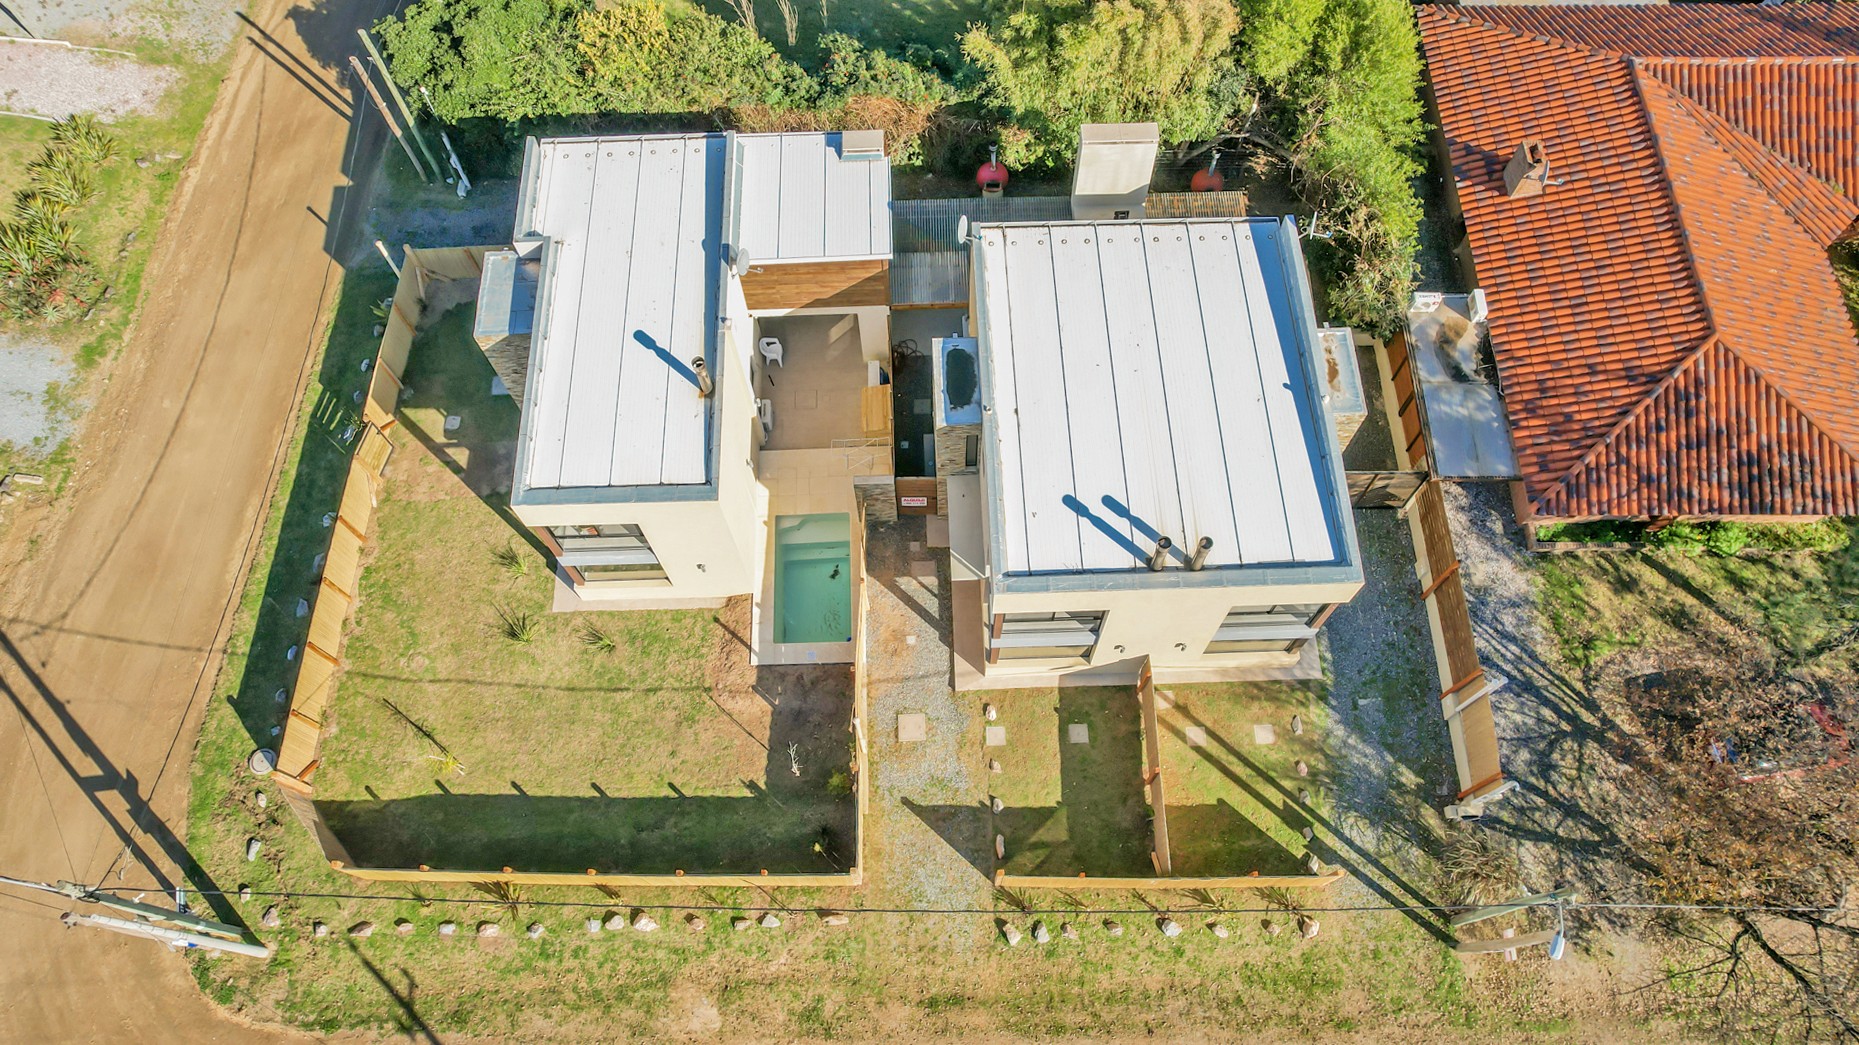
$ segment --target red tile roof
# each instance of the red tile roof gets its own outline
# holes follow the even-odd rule
[[[1824,250],[1859,214],[1859,73],[1859,4],[1801,4],[1775,8],[1744,6],[1419,8],[1425,52],[1489,321],[1526,493],[1536,514],[1544,517],[1859,514],[1859,352]],[[1503,166],[1525,138],[1544,142],[1555,184],[1539,197],[1511,199],[1503,191]]]

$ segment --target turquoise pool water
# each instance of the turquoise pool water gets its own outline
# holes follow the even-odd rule
[[[819,643],[852,641],[850,515],[843,513],[779,516],[775,520],[774,641],[778,643]]]

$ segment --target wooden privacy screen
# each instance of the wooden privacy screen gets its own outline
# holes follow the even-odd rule
[[[1461,800],[1489,794],[1503,783],[1494,719],[1489,700],[1489,679],[1479,660],[1460,571],[1452,540],[1440,482],[1430,479],[1420,490],[1408,512],[1414,540],[1419,578],[1428,607],[1441,686],[1441,710],[1449,725]]]
[[[887,262],[882,260],[832,262],[801,262],[754,265],[741,279],[745,303],[752,310],[780,310],[802,308],[844,308],[888,306],[891,298]]]

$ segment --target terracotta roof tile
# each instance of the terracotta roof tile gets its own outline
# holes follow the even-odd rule
[[[1619,48],[1634,46],[1662,56],[1754,55],[1768,45],[1789,54],[1859,53],[1859,12],[1795,4],[1783,19],[1757,13],[1776,9],[1711,7],[1709,18],[1674,8],[1420,8],[1431,82],[1482,287],[1526,492],[1541,515],[1798,514],[1859,511],[1851,450],[1859,444],[1859,362],[1823,247],[1859,212],[1859,203],[1820,181],[1856,150],[1823,149],[1744,108],[1725,116],[1715,105],[1746,85],[1789,84],[1795,99],[1846,97],[1811,77],[1702,76],[1624,55]],[[1542,140],[1557,184],[1537,198],[1511,199],[1503,194],[1502,171],[1518,142]],[[1786,455],[1788,482],[1764,484],[1735,455],[1755,449]]]

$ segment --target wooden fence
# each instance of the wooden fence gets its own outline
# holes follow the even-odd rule
[[[1150,664],[1146,656],[1138,678],[1137,691],[1141,709],[1141,727],[1144,744],[1144,775],[1149,794],[1153,828],[1152,862],[1157,875],[1167,877],[1173,876],[1167,817],[1166,797],[1160,750],[1160,731],[1157,712],[1156,693]]]
[[[1341,868],[1314,874],[1268,876],[1253,874],[1238,876],[1175,876],[1172,870],[1172,846],[1168,829],[1164,768],[1161,755],[1157,700],[1150,661],[1145,657],[1138,674],[1137,695],[1140,703],[1144,753],[1144,783],[1153,813],[1153,837],[1152,860],[1157,873],[1152,877],[1092,876],[1082,872],[1074,876],[1014,875],[997,866],[992,879],[997,887],[1012,889],[1124,889],[1169,890],[1289,888],[1325,887],[1345,876]]]
[[[1399,332],[1387,340],[1383,348],[1382,370],[1386,377],[1394,423],[1393,440],[1403,469],[1431,471],[1423,408],[1405,332]]]
[[[1459,786],[1459,800],[1488,795],[1504,783],[1495,726],[1489,696],[1493,686],[1478,657],[1462,580],[1439,480],[1429,480],[1421,489],[1409,511],[1408,519],[1416,551],[1416,569],[1426,602],[1441,686],[1441,710],[1449,726]]]
[[[316,806],[313,778],[318,765],[323,722],[339,681],[342,643],[359,584],[364,550],[393,444],[387,433],[397,424],[396,412],[405,371],[430,286],[437,281],[478,278],[487,247],[421,249],[407,248],[364,400],[363,419],[318,584],[273,775],[287,804],[311,833],[331,867],[357,879],[379,882],[473,883],[500,882],[523,885],[841,887],[861,884],[864,847],[864,816],[868,793],[863,719],[866,704],[862,669],[855,682],[854,731],[861,769],[857,776],[857,865],[841,874],[683,874],[635,875],[589,870],[583,874],[521,871],[508,868],[479,870],[357,867]],[[861,583],[859,609],[861,648],[868,602]]]

